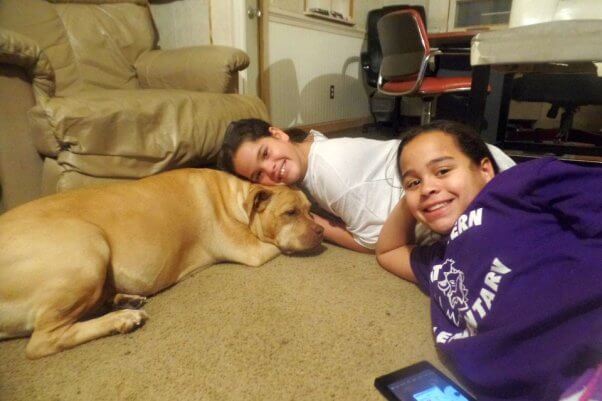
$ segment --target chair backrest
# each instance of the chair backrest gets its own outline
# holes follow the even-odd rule
[[[153,48],[156,42],[156,34],[151,15],[145,0],[87,0],[80,3],[66,0],[0,0],[0,26],[20,33],[36,41],[48,57],[55,73],[57,96],[67,96],[84,90],[105,89],[133,89],[139,86],[133,64],[140,54]]]
[[[379,73],[382,56],[382,52],[377,27],[378,21],[384,16],[392,12],[409,9],[416,10],[421,16],[424,22],[426,14],[423,6],[405,5],[392,5],[369,11],[367,16],[366,35],[366,57],[363,63],[367,68],[364,69],[368,85],[375,87]]]
[[[427,33],[419,13],[414,10],[408,9],[387,14],[378,21],[378,30],[383,56],[380,71],[382,78],[386,80],[405,80],[416,79],[417,75],[425,74],[427,55],[430,51]]]

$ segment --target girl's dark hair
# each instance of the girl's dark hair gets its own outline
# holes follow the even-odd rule
[[[397,154],[398,167],[400,176],[402,174],[399,161],[403,148],[414,139],[424,133],[435,131],[440,131],[453,137],[460,150],[474,163],[479,166],[483,158],[487,158],[491,161],[495,174],[499,173],[499,169],[488,147],[476,131],[472,127],[458,122],[443,120],[435,121],[428,124],[409,129],[404,135],[398,149]]]
[[[218,159],[218,168],[227,172],[234,173],[234,168],[233,157],[242,144],[248,141],[255,141],[263,137],[270,137],[271,134],[269,130],[270,126],[266,121],[258,119],[241,119],[230,123],[225,132],[224,139]],[[302,142],[307,137],[308,133],[298,128],[291,128],[284,131],[288,134],[291,141],[296,142]]]

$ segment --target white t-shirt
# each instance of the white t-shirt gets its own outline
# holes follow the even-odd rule
[[[339,138],[329,139],[319,132],[312,129],[313,141],[309,153],[307,171],[301,186],[321,208],[341,218],[349,231],[360,245],[371,249],[375,247],[380,232],[385,221],[404,193],[399,177],[396,158],[400,139],[386,141],[364,138]],[[488,146],[501,172],[515,164],[511,158],[494,145]]]

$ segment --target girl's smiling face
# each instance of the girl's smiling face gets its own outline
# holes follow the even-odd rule
[[[304,147],[293,143],[285,132],[275,127],[270,127],[271,136],[263,137],[257,140],[243,142],[233,157],[233,162],[235,173],[253,182],[265,185],[291,185],[303,180],[307,167],[307,158]]]
[[[449,234],[455,222],[482,189],[495,175],[491,161],[484,157],[478,165],[461,151],[454,137],[441,131],[430,131],[417,136],[405,145],[400,156],[400,168],[407,204],[412,215],[419,221],[425,224],[432,230],[441,234]]]

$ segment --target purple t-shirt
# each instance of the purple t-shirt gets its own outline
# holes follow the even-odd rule
[[[435,343],[480,401],[508,399],[515,400],[557,400],[560,395],[587,367],[594,366],[602,354],[602,169],[581,167],[546,158],[520,164],[496,176],[479,194],[456,223],[451,233],[440,242],[431,246],[415,248],[411,256],[411,264],[420,286],[431,297],[431,314]]]

